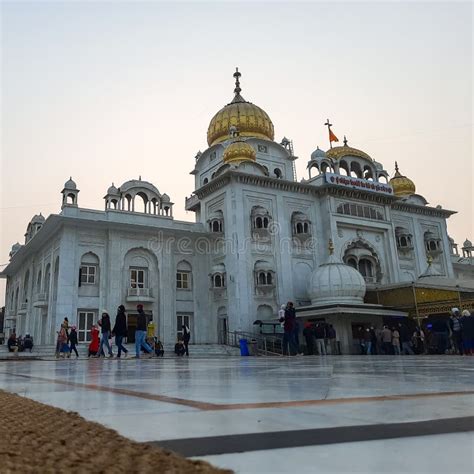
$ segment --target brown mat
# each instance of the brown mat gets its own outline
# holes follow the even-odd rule
[[[74,412],[69,412],[0,390],[0,472],[5,473],[85,473],[144,473],[181,474],[200,473],[204,474],[231,473],[231,471],[218,469],[205,462],[188,460],[168,451],[145,444],[135,442],[121,436],[116,432],[99,424],[87,421]]]

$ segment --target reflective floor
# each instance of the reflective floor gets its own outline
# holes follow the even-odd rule
[[[325,358],[311,357],[119,360],[8,361],[0,363],[0,388],[61,408],[78,412],[87,419],[99,422],[137,441],[158,442],[189,456],[201,457],[221,466],[233,468],[237,472],[381,472],[474,472],[474,424],[470,425],[474,412],[474,357],[376,357],[337,356]]]

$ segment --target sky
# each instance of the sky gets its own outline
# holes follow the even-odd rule
[[[1,2],[0,230],[0,264],[6,264],[12,243],[23,243],[26,227],[32,216],[42,211],[44,216],[60,212],[62,185],[71,175],[80,189],[79,206],[103,210],[105,192],[112,182],[117,186],[140,175],[171,196],[176,219],[194,221],[194,214],[184,211],[184,198],[193,192],[194,179],[190,174],[197,151],[206,149],[206,132],[211,117],[233,97],[235,67],[239,66],[243,97],[265,109],[274,123],[276,141],[287,135],[294,143],[298,180],[307,176],[305,167],[315,146],[328,149],[326,118],[330,118],[335,133],[341,139],[346,135],[350,145],[365,151],[393,174],[395,161],[429,203],[458,211],[448,222],[449,233],[459,243],[474,236],[473,227],[472,4],[448,2],[348,2],[261,2],[93,2],[87,1],[39,2]],[[0,306],[4,296],[4,284],[0,282]]]

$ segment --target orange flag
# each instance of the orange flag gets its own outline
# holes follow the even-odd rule
[[[339,141],[336,135],[333,133],[331,129],[329,129],[329,138],[330,142],[337,142]]]

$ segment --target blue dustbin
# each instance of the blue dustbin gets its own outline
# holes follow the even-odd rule
[[[240,346],[240,350],[241,356],[249,356],[248,342],[247,339],[240,339],[239,342]]]

